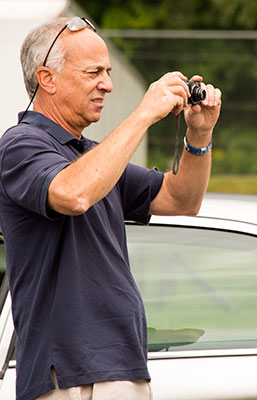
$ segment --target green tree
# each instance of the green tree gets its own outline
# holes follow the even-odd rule
[[[91,2],[84,0],[77,1],[94,19],[97,24],[103,28],[142,29],[235,29],[257,29],[257,4],[256,0],[235,0],[231,1],[225,0],[144,0],[105,0],[104,5],[102,0],[95,0]]]

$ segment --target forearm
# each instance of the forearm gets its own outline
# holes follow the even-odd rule
[[[166,74],[159,80],[151,84],[143,99],[135,111],[112,132],[103,142],[81,157],[74,163],[63,170],[54,178],[49,187],[48,194],[48,206],[58,212],[70,215],[78,215],[84,212],[94,204],[108,194],[120,177],[127,165],[131,157],[140,143],[147,129],[153,124],[166,116],[171,112],[177,113],[181,112],[186,105],[189,94],[189,90],[183,79],[187,79],[180,72]]]
[[[211,149],[203,154],[196,154],[193,152],[189,152],[184,149],[180,164],[179,172],[176,176],[171,172],[165,174],[163,184],[158,194],[151,204],[150,211],[152,214],[173,215],[194,215],[198,213],[202,200],[208,185],[211,168]],[[184,112],[186,122],[188,127],[187,134],[187,141],[191,147],[198,149],[206,148],[210,143],[213,131],[219,116],[221,104],[221,93],[219,89],[215,89],[212,85],[208,84],[205,88],[207,93],[206,99],[199,104],[186,108]]]
[[[188,151],[184,148],[180,162],[179,173],[175,176],[171,171],[165,174],[162,189],[152,203],[150,211],[152,214],[171,215],[194,215],[198,213],[200,206],[208,185],[211,168],[211,150],[204,154],[198,155]],[[196,135],[191,133],[188,129],[187,134],[187,138],[190,145],[196,148],[208,147],[211,139],[211,132]]]
[[[140,143],[149,125],[149,122],[140,109],[137,109],[124,121],[101,143],[88,152],[83,155],[77,160],[59,173],[53,180],[50,185],[48,193],[48,206],[58,212],[70,215],[78,215],[84,212],[94,204],[107,195],[118,180],[126,167],[131,157]]]
[[[214,89],[212,85],[207,85],[209,97],[200,105],[189,107],[186,102],[190,94],[188,87],[185,81],[186,77],[179,72],[167,73],[157,81],[151,84],[142,101],[134,112],[100,144],[82,156],[72,164],[58,173],[49,186],[48,195],[48,206],[58,212],[69,215],[79,215],[86,211],[94,204],[107,195],[117,182],[149,127],[172,112],[177,116],[183,109],[189,127],[188,138],[192,146],[199,147],[207,146],[206,140],[215,125],[219,114],[220,104],[220,91]],[[171,173],[165,174],[164,182],[160,191],[151,205],[151,212],[162,214],[194,213],[199,207],[202,198],[207,186],[210,172],[210,153],[199,157],[184,152],[181,162],[180,171],[176,177]]]
[[[176,202],[176,207],[180,214],[194,215],[198,213],[209,182],[211,167],[211,150],[205,153],[200,155],[189,152],[184,148],[180,165],[179,180],[169,174],[169,188],[174,197],[174,201]],[[208,146],[212,136],[199,138],[194,141],[190,139],[190,133],[187,134],[189,144],[196,148],[203,148]]]

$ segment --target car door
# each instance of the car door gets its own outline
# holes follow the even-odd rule
[[[15,334],[11,310],[11,299],[8,284],[7,277],[5,274],[0,289],[0,400],[15,400],[15,386],[16,374],[15,363]],[[0,255],[1,269],[4,271],[5,267],[4,248],[3,243],[3,239],[0,235]]]
[[[148,358],[154,396],[154,400],[214,400],[257,399],[257,381],[255,375],[257,360],[257,225],[253,230],[254,234],[244,233],[244,224],[233,222],[233,230],[229,221],[224,221],[222,230],[214,228],[216,220],[210,219],[206,221],[207,229],[203,218],[197,221],[198,226],[190,226],[188,217],[184,219],[184,223],[169,224],[163,216],[158,223],[147,226],[137,225],[132,223],[127,225],[128,247],[132,270],[144,301],[147,316],[149,349]]]

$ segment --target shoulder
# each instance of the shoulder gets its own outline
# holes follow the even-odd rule
[[[2,136],[0,139],[0,154],[3,154],[7,149],[10,150],[14,148],[21,148],[25,149],[27,145],[29,147],[33,146],[33,144],[38,145],[48,146],[51,141],[50,135],[46,135],[44,131],[38,127],[34,126],[30,124],[19,124],[9,128]]]
[[[25,134],[31,134],[32,136],[36,136],[42,132],[43,130],[36,126],[36,125],[24,123],[20,123],[22,124],[18,124],[11,127],[5,131],[1,138],[1,142],[3,140],[9,140],[12,138],[21,137]]]

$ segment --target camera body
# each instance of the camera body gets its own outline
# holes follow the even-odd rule
[[[188,104],[197,105],[195,104],[200,104],[201,101],[205,100],[206,96],[206,92],[205,90],[201,88],[201,83],[197,81],[191,80],[187,81],[185,81],[189,88],[190,93],[191,97],[188,100]]]

